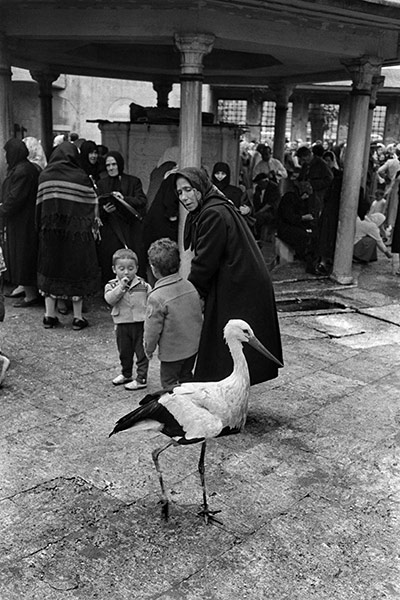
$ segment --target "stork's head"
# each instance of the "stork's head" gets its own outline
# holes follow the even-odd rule
[[[238,319],[230,319],[224,328],[224,337],[227,343],[231,340],[237,340],[243,342],[241,343],[248,342],[253,336],[254,338],[254,333],[250,326],[244,320]]]
[[[230,346],[238,342],[242,343],[246,342],[258,351],[281,367],[283,367],[282,363],[272,355],[256,337],[251,327],[244,320],[238,319],[230,319],[224,328],[224,336],[226,343]]]

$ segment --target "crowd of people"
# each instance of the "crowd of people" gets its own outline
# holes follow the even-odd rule
[[[33,138],[8,140],[5,147],[8,170],[3,184],[0,207],[1,243],[5,259],[4,276],[11,289],[8,293],[14,307],[26,309],[40,304],[44,305],[43,327],[52,331],[62,324],[60,316],[72,312],[72,329],[79,332],[90,325],[85,315],[85,299],[101,292],[111,309],[122,372],[111,381],[116,387],[123,384],[128,391],[146,388],[149,361],[158,347],[161,384],[165,389],[190,380],[215,381],[230,375],[233,363],[223,338],[223,329],[230,318],[242,318],[252,326],[261,342],[282,362],[282,350],[273,289],[265,263],[255,236],[256,218],[251,195],[243,186],[231,185],[231,170],[227,163],[217,162],[209,176],[204,168],[179,169],[177,147],[169,148],[151,174],[147,196],[139,178],[126,172],[124,156],[72,133],[70,139],[57,135],[48,162],[39,141]],[[252,385],[278,376],[276,364],[249,349],[245,349]],[[180,257],[177,241],[180,203],[187,210],[183,245],[193,253],[189,276],[184,280],[179,273]],[[9,359],[2,355],[0,362],[0,385],[9,364]]]
[[[319,276],[329,275],[332,271],[336,242],[345,153],[346,149],[344,144],[336,146],[318,141],[311,145],[295,142],[287,144],[283,163],[272,157],[271,148],[268,144],[241,144],[241,181],[251,200],[252,216],[255,220],[254,233],[261,241],[271,240],[276,236],[289,247],[295,257],[303,261],[307,272]],[[366,186],[360,189],[353,258],[355,262],[367,263],[376,259],[377,248],[390,258],[399,253],[400,231],[400,219],[398,208],[400,173],[400,144],[390,144],[385,148],[381,143],[372,143],[371,147]],[[393,272],[400,274],[394,265]]]
[[[225,162],[215,163],[209,176],[205,168],[179,168],[179,148],[168,147],[151,173],[149,187],[145,195],[140,178],[126,172],[122,154],[72,134],[70,139],[57,135],[48,162],[37,138],[11,139],[4,146],[8,172],[2,186],[0,209],[1,240],[0,267],[3,277],[12,286],[9,294],[18,309],[44,304],[43,326],[50,330],[60,326],[60,316],[72,312],[72,330],[79,331],[90,325],[84,313],[87,298],[100,292],[111,309],[122,372],[111,382],[132,391],[146,387],[149,361],[157,348],[161,363],[160,378],[163,388],[191,380],[218,380],[229,375],[232,362],[221,332],[229,318],[241,318],[251,323],[259,338],[279,361],[283,359],[273,289],[260,247],[277,236],[304,263],[306,271],[315,275],[329,275],[333,264],[341,194],[344,147],[328,147],[324,143],[288,145],[282,162],[273,157],[270,144],[242,148],[239,185],[231,183],[231,167]],[[400,218],[398,208],[400,173],[400,145],[389,145],[384,152],[378,143],[371,146],[366,190],[361,188],[355,234],[353,260],[364,264],[377,259],[378,249],[389,258],[400,251]],[[252,385],[277,376],[277,366],[246,347]],[[184,227],[184,248],[193,251],[188,279],[179,276],[180,257],[177,242],[180,203],[187,211]],[[10,362],[0,354],[0,385]]]

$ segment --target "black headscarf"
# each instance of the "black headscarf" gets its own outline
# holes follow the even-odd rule
[[[230,184],[231,172],[230,168],[228,164],[223,162],[216,162],[213,168],[212,175],[212,183],[219,189],[223,192]],[[226,175],[226,177],[220,181],[214,177],[217,172],[224,172]]]
[[[110,157],[114,158],[117,164],[118,168],[118,175],[113,177],[107,174],[109,179],[111,182],[111,187],[109,191],[121,191],[121,177],[124,172],[124,159],[122,155],[117,151],[109,151],[105,157],[105,162],[109,156]]]
[[[91,140],[85,140],[82,144],[80,148],[80,160],[81,166],[86,173],[91,176],[97,181],[99,177],[100,167],[99,161],[98,159],[94,165],[89,160],[88,155],[93,152],[98,152],[97,144]]]
[[[4,149],[6,153],[6,161],[8,165],[9,170],[13,169],[18,163],[23,161],[27,159],[29,152],[26,145],[21,140],[14,138],[9,139],[4,146]]]
[[[40,175],[39,179],[39,183],[52,180],[64,181],[91,187],[91,183],[88,176],[81,167],[80,162],[79,151],[75,145],[68,141],[62,143],[54,148],[47,165]]]
[[[201,209],[208,200],[216,197],[230,205],[234,206],[232,202],[224,196],[224,194],[213,184],[204,170],[200,168],[191,167],[187,167],[179,170],[175,175],[175,187],[178,178],[181,177],[185,178],[190,184],[190,185],[201,193],[201,197],[199,201],[199,206],[195,211],[189,212],[186,218],[184,229],[184,249],[194,248],[195,233],[196,223],[200,213]]]

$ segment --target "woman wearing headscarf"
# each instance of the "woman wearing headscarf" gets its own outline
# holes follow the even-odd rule
[[[40,175],[37,199],[37,212],[36,217],[39,234],[38,289],[45,298],[46,311],[43,321],[45,328],[52,328],[58,325],[58,319],[55,314],[57,298],[72,300],[73,312],[73,329],[80,330],[88,326],[88,322],[82,315],[82,302],[84,297],[94,293],[99,289],[99,272],[97,260],[95,238],[98,208],[97,198],[89,178],[80,166],[79,153],[75,145],[68,142],[64,142],[53,150],[49,163]]]
[[[45,153],[41,143],[37,138],[31,136],[27,136],[22,140],[27,147],[29,153],[28,160],[35,165],[40,173],[47,165],[47,161]]]
[[[377,260],[377,247],[388,258],[392,258],[392,254],[381,239],[380,228],[385,220],[385,215],[378,213],[372,213],[374,214],[364,216],[364,220],[357,216],[356,223],[356,227],[353,252],[353,258],[356,262],[365,263],[371,262]]]
[[[105,171],[104,162],[100,160],[97,144],[91,140],[85,140],[82,144],[80,148],[80,160],[81,166],[85,173],[92,178],[96,184],[100,178],[101,173]]]
[[[192,249],[194,253],[188,278],[194,285],[205,302],[204,319],[195,373],[196,381],[217,381],[232,373],[232,359],[223,338],[223,329],[229,319],[240,318],[248,322],[260,340],[278,359],[282,360],[281,342],[273,289],[263,257],[250,230],[236,207],[212,183],[203,170],[196,168],[185,168],[179,170],[175,176],[176,187],[179,200],[188,211],[184,232],[184,249]],[[251,385],[275,378],[278,373],[276,365],[249,347],[244,348],[249,368]]]
[[[159,160],[157,168],[153,171],[150,177],[150,183],[147,195],[148,201],[147,212],[143,222],[143,233],[144,249],[146,253],[151,244],[155,241],[162,238],[168,238],[174,241],[178,241],[179,202],[176,193],[174,175],[177,169],[177,165],[179,154],[179,148],[174,146],[167,149]],[[149,269],[148,277],[149,283],[154,283],[154,277]],[[156,190],[156,183],[159,179],[158,187]],[[150,194],[153,199],[150,204]]]
[[[6,234],[4,247],[5,257],[8,273],[7,279],[18,286],[9,296],[13,297],[26,296],[13,305],[17,307],[28,307],[39,303],[36,284],[37,251],[38,243],[35,227],[35,207],[39,173],[38,169],[28,160],[28,150],[25,144],[20,140],[12,138],[4,146],[8,171],[2,187],[2,202],[0,206],[0,219]]]
[[[100,233],[101,239],[98,249],[99,262],[102,274],[102,283],[104,284],[115,276],[112,272],[112,256],[115,251],[126,246],[137,254],[139,261],[139,275],[144,276],[146,272],[145,267],[146,260],[143,243],[142,230],[142,221],[145,215],[147,199],[144,193],[140,179],[124,172],[124,159],[118,151],[109,151],[105,158],[107,176],[99,180],[97,187],[100,205],[100,219],[102,224]]]

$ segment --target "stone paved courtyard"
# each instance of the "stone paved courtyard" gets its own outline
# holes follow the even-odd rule
[[[387,262],[379,262],[358,272],[358,286],[340,287],[327,279],[306,278],[297,265],[278,268],[273,273],[278,301],[300,298],[325,298],[343,307],[321,310],[280,312],[285,366],[277,380],[252,387],[248,420],[244,433],[208,443],[206,474],[211,508],[220,510],[221,525],[206,525],[197,515],[202,497],[197,470],[199,447],[168,449],[160,458],[172,504],[168,523],[161,521],[158,480],[150,452],[165,441],[163,435],[128,432],[107,438],[116,420],[135,407],[143,394],[112,387],[111,380],[119,371],[110,313],[100,297],[91,301],[87,315],[91,327],[78,333],[71,328],[72,316],[61,316],[62,328],[46,331],[42,325],[43,308],[16,309],[8,298],[6,319],[1,326],[2,350],[11,358],[11,367],[0,393],[1,460],[0,499],[0,600],[108,599],[113,600],[230,600],[234,599],[275,600],[363,600],[400,598],[399,538],[400,468],[400,279],[392,276]],[[157,360],[151,363],[149,390],[159,388]]]

